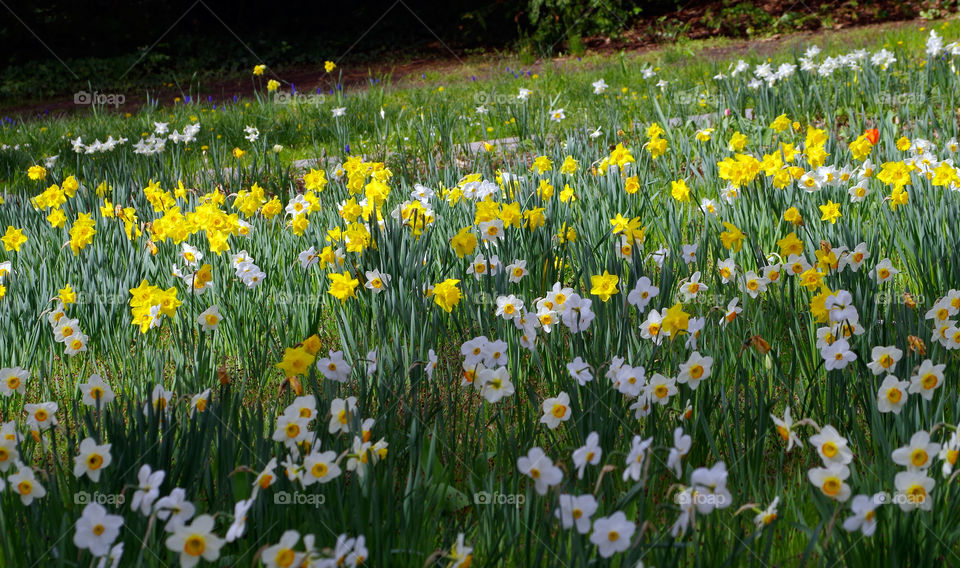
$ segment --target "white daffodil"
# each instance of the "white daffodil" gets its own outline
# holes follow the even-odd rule
[[[903,351],[894,346],[877,346],[872,349],[871,354],[872,361],[866,365],[876,376],[882,373],[892,373],[896,364],[903,356]]]
[[[195,505],[186,499],[186,491],[182,488],[177,487],[171,490],[170,494],[157,500],[154,505],[154,510],[158,519],[167,521],[164,529],[168,532],[174,532],[177,527],[181,526],[192,518],[196,511]]]
[[[215,521],[213,517],[205,514],[197,517],[191,524],[178,526],[173,534],[166,539],[165,546],[179,555],[180,567],[185,568],[193,568],[201,558],[209,562],[215,562],[219,557],[221,548],[225,541],[213,533]]]
[[[106,444],[98,445],[93,438],[88,437],[83,440],[79,447],[79,453],[74,459],[74,468],[73,473],[78,478],[85,474],[94,482],[98,482],[100,477],[101,471],[111,463],[112,459],[110,452],[111,444]]]
[[[569,420],[571,416],[570,401],[569,395],[565,392],[561,392],[558,396],[545,399],[542,405],[543,415],[540,420],[540,423],[546,424],[548,428],[552,430],[557,428],[561,422]]]
[[[131,507],[134,511],[138,511],[145,516],[149,516],[152,512],[152,508],[155,501],[159,496],[159,489],[165,477],[165,473],[162,469],[154,472],[149,465],[145,464],[140,468],[138,475],[138,486],[134,493],[131,502]]]
[[[559,498],[559,505],[554,514],[561,522],[561,526],[565,529],[569,529],[575,526],[578,533],[583,534],[590,532],[591,526],[591,518],[598,508],[598,504],[593,495],[588,494],[577,496],[566,494],[562,494]]]
[[[644,440],[639,436],[634,436],[632,440],[630,451],[626,458],[624,471],[622,477],[624,481],[631,479],[635,482],[639,481],[643,473],[644,465],[648,456],[648,451],[654,441],[652,437]]]
[[[692,444],[692,439],[690,435],[685,434],[682,427],[678,427],[674,430],[673,437],[674,441],[668,455],[667,464],[667,468],[672,470],[678,478],[682,477],[682,460],[687,455],[691,448]]]
[[[82,395],[82,402],[86,405],[95,407],[99,404],[101,408],[115,399],[115,395],[109,384],[98,374],[92,374],[86,383],[82,383],[78,385]]]
[[[892,458],[894,462],[899,465],[904,466],[911,470],[925,470],[932,464],[933,458],[939,454],[940,449],[940,445],[930,440],[929,432],[922,430],[916,432],[912,435],[908,445],[898,448],[892,452]]]
[[[629,548],[631,539],[636,529],[636,525],[627,519],[624,513],[619,511],[608,517],[602,517],[595,520],[592,533],[589,540],[598,547],[598,552],[602,558],[608,558],[616,553],[625,551]]]
[[[843,521],[843,528],[848,532],[853,532],[860,530],[864,536],[872,536],[876,529],[877,524],[875,511],[886,499],[888,495],[881,493],[877,493],[872,496],[864,495],[858,495],[853,498],[851,502],[851,509],[852,515]]]
[[[849,499],[851,492],[851,488],[844,482],[850,475],[849,469],[846,465],[842,465],[835,463],[831,463],[824,467],[820,467],[814,468],[808,471],[808,477],[811,483],[821,491],[823,495],[839,502],[845,502]]]
[[[852,451],[848,446],[848,441],[832,426],[828,425],[823,427],[819,433],[810,437],[809,442],[817,451],[819,455],[826,465],[845,465],[850,463],[854,457]]]
[[[341,383],[346,382],[350,375],[352,368],[345,359],[342,351],[338,351],[328,350],[328,357],[324,357],[317,360],[316,365],[317,370],[322,374],[325,379]]]
[[[896,474],[894,482],[897,491],[893,498],[894,502],[898,504],[903,511],[908,512],[915,509],[927,511],[932,510],[932,498],[930,494],[934,488],[936,482],[922,471],[905,471]]]
[[[571,362],[566,364],[566,367],[571,377],[577,381],[582,386],[592,381],[594,377],[591,372],[590,367],[582,358],[578,356]]]
[[[212,306],[200,313],[197,320],[203,331],[212,331],[216,330],[223,318],[220,313],[219,308],[215,305]]]
[[[333,451],[319,452],[313,451],[304,458],[303,466],[304,470],[301,480],[304,486],[309,486],[315,483],[326,483],[334,479],[340,475],[341,469],[336,462],[337,454]]]
[[[911,385],[906,381],[901,381],[895,376],[891,375],[887,375],[879,388],[877,396],[877,405],[878,409],[881,413],[892,412],[898,415],[908,400],[908,389]]]
[[[267,568],[285,568],[295,566],[299,566],[303,560],[304,552],[298,552],[294,550],[300,540],[300,535],[298,531],[294,530],[287,530],[282,534],[279,542],[266,548],[260,556],[261,560]]]
[[[572,458],[577,471],[578,479],[582,479],[587,465],[597,465],[602,457],[602,449],[599,445],[599,434],[596,432],[591,432],[587,437],[584,445],[573,451]]]
[[[520,472],[534,480],[535,488],[540,495],[545,495],[549,487],[559,484],[563,478],[563,473],[561,469],[555,466],[548,456],[538,447],[531,448],[526,456],[521,456],[517,461],[517,467]]]
[[[89,550],[96,558],[106,556],[110,553],[111,547],[119,535],[123,522],[122,515],[110,515],[102,505],[95,503],[89,503],[85,507],[80,518],[75,524],[75,530],[73,541],[77,548]]]
[[[33,469],[29,466],[18,462],[16,472],[12,474],[7,478],[6,482],[12,492],[18,495],[23,505],[28,506],[36,499],[43,498],[46,494],[46,490],[43,486],[37,479]]]
[[[710,377],[712,372],[713,358],[701,356],[698,352],[694,351],[689,357],[687,361],[680,365],[677,380],[678,384],[686,384],[694,391],[699,386],[700,382]]]
[[[931,401],[935,391],[944,381],[945,364],[935,365],[930,359],[926,359],[921,364],[913,376],[911,376],[908,392],[911,394],[919,394],[926,400]]]

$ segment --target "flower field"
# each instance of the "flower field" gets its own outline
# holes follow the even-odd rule
[[[940,23],[869,38],[861,49],[839,44],[720,61],[611,57],[536,70],[509,67],[469,81],[425,76],[413,86],[373,80],[363,89],[339,86],[333,62],[317,91],[301,92],[263,65],[253,69],[254,98],[215,102],[196,91],[130,111],[94,104],[88,113],[0,124],[0,528],[0,566],[620,566],[948,566],[960,563],[957,457],[960,453],[960,143],[960,48],[955,27]]]

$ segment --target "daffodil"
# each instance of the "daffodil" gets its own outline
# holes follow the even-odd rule
[[[690,189],[687,185],[685,180],[681,179],[676,181],[671,181],[671,194],[674,199],[679,202],[690,202]]]
[[[912,435],[908,445],[897,449],[892,452],[892,460],[898,465],[905,466],[912,470],[926,470],[932,463],[934,457],[939,453],[940,445],[931,441],[929,435],[926,431],[920,430]]]
[[[610,274],[605,270],[603,274],[591,276],[591,288],[590,293],[599,296],[604,303],[609,300],[610,296],[620,293],[617,287],[619,280],[618,276]]]
[[[872,361],[866,365],[876,376],[882,373],[892,373],[896,364],[903,356],[903,351],[894,346],[877,346],[872,349],[871,354]]]
[[[828,203],[824,205],[820,205],[819,207],[822,213],[821,220],[829,221],[831,224],[835,224],[837,220],[842,216],[840,212],[839,205],[829,200]]]
[[[636,525],[627,519],[624,513],[619,511],[608,517],[603,517],[595,519],[590,539],[591,543],[597,546],[598,552],[602,558],[608,558],[619,552],[626,551],[630,546],[633,535],[636,529]]]
[[[355,291],[359,284],[359,280],[355,278],[348,272],[342,273],[330,273],[327,276],[330,281],[330,286],[328,293],[344,303],[348,299],[356,296]]]
[[[563,478],[563,473],[561,469],[554,464],[541,448],[537,447],[531,448],[526,456],[521,456],[517,461],[518,470],[523,474],[531,478],[534,482],[536,491],[541,495],[545,495],[549,487],[559,484]]]
[[[165,546],[170,550],[179,555],[180,564],[182,568],[191,568],[197,564],[201,558],[209,562],[215,562],[219,557],[221,548],[225,542],[213,532],[215,522],[212,516],[204,514],[197,517],[190,523],[176,526],[173,532],[165,541]]]
[[[725,221],[723,225],[727,230],[720,233],[720,239],[724,247],[729,249],[735,252],[739,252],[745,239],[745,235],[741,230],[731,223]]]
[[[828,425],[823,427],[819,433],[809,438],[809,442],[815,449],[825,464],[846,465],[850,463],[853,458],[853,454],[849,447],[847,440],[832,426]]]
[[[328,357],[317,359],[316,366],[318,370],[324,378],[337,382],[345,382],[348,378],[352,370],[352,366],[347,362],[342,351],[338,351],[328,350]]]
[[[788,452],[795,446],[803,446],[803,443],[795,429],[795,424],[791,414],[790,405],[785,408],[783,419],[774,415],[770,415],[776,428],[777,432],[780,436],[787,444],[786,452]]]
[[[88,437],[83,440],[79,447],[79,454],[74,459],[74,475],[79,478],[83,475],[87,475],[93,482],[98,482],[103,469],[110,465],[112,458],[110,452],[111,444],[106,444],[98,445],[94,439]]]
[[[28,506],[36,499],[42,498],[46,496],[47,492],[36,476],[32,468],[23,464],[18,464],[17,471],[9,475],[6,480],[6,483],[12,493],[18,495],[23,505]]]
[[[545,399],[542,405],[543,415],[541,416],[540,423],[546,424],[549,429],[553,430],[557,428],[561,422],[567,421],[571,417],[570,400],[566,392],[561,392],[558,396]]]
[[[217,306],[213,305],[205,310],[198,316],[197,320],[203,331],[215,331],[223,319]]]
[[[587,437],[585,445],[577,449],[573,452],[572,457],[574,464],[577,469],[578,479],[582,479],[587,465],[597,465],[602,457],[602,449],[599,445],[599,436],[597,432],[591,432]]]
[[[77,548],[89,550],[94,557],[103,557],[109,554],[112,545],[118,537],[123,523],[123,516],[108,514],[106,509],[98,503],[89,503],[84,508],[80,518],[76,521],[73,541]]]
[[[842,526],[848,532],[861,531],[863,535],[868,537],[873,535],[877,526],[876,509],[885,502],[889,496],[883,493],[877,493],[872,496],[864,495],[856,495],[851,502],[851,508],[852,516],[845,519]]]
[[[714,360],[712,357],[705,357],[694,351],[688,358],[686,362],[680,365],[677,380],[678,384],[687,384],[692,390],[696,390],[700,383],[710,377],[712,373],[712,367]]]
[[[899,414],[906,403],[908,399],[908,390],[910,383],[906,381],[901,381],[895,376],[891,375],[887,375],[884,379],[879,388],[877,396],[877,402],[878,410],[883,413],[888,412]]]
[[[24,234],[22,229],[17,229],[12,226],[8,226],[4,235],[0,240],[3,244],[6,251],[18,252],[23,244],[27,242],[28,238]]]
[[[442,308],[445,312],[450,313],[455,306],[459,303],[462,296],[461,291],[458,286],[460,279],[447,279],[442,282],[435,285],[431,292],[434,299],[434,303]]]
[[[831,464],[824,467],[817,467],[808,471],[808,477],[810,481],[824,496],[842,503],[847,501],[850,498],[851,492],[850,486],[844,481],[849,477],[850,473],[849,468],[845,465],[835,464]]]
[[[897,491],[893,499],[903,511],[908,512],[917,509],[927,511],[932,509],[932,493],[936,482],[923,471],[911,470],[897,473],[893,482]]]
[[[296,347],[292,348],[286,348],[284,354],[282,361],[275,366],[282,370],[288,378],[299,375],[305,374],[315,359],[315,356],[302,347]]]

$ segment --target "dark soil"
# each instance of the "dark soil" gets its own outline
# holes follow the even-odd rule
[[[810,1],[771,0],[737,3],[730,0],[717,0],[707,3],[692,1],[674,12],[654,18],[644,19],[620,36],[583,38],[583,47],[586,53],[646,52],[686,38],[734,37],[744,41],[698,52],[701,56],[720,59],[731,54],[753,51],[761,54],[774,51],[792,43],[799,44],[814,36],[855,26],[897,26],[916,19],[922,10],[928,17],[943,17],[951,14],[939,8],[940,2],[922,1],[869,0],[819,3]],[[459,54],[438,42],[424,48],[420,56],[395,63],[345,64],[329,75],[320,65],[279,69],[276,78],[281,79],[286,91],[294,85],[299,93],[313,94],[318,92],[329,95],[336,89],[336,77],[348,90],[382,81],[394,84],[415,84],[427,72],[437,72],[454,79],[470,79],[470,72],[482,74],[474,78],[481,79],[503,56],[495,54],[473,55]],[[196,99],[217,104],[253,96],[254,91],[264,89],[248,76],[200,83],[200,92]],[[5,115],[24,119],[89,111],[88,107],[75,105],[72,98],[59,98],[46,101],[12,105],[0,110]],[[183,94],[179,89],[158,86],[148,92],[151,98],[168,105]],[[128,93],[124,105],[117,111],[133,113],[146,102],[147,93]],[[539,60],[525,68],[535,72],[544,66],[565,59],[561,57],[550,60]],[[268,73],[263,76],[263,84],[270,78]],[[469,69],[463,65],[465,59],[470,65]]]

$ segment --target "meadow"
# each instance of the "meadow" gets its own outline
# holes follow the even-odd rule
[[[927,22],[758,54],[745,51],[711,59],[680,48],[643,54],[573,58],[534,69],[518,62],[466,80],[433,73],[400,85],[373,77],[365,88],[343,88],[333,63],[317,92],[297,92],[269,67],[252,68],[255,97],[215,103],[191,91],[126,112],[115,97],[75,114],[0,123],[0,540],[1,566],[454,566],[924,566],[960,563],[956,471],[960,445],[957,371],[960,345],[960,146],[960,46],[955,22]]]

